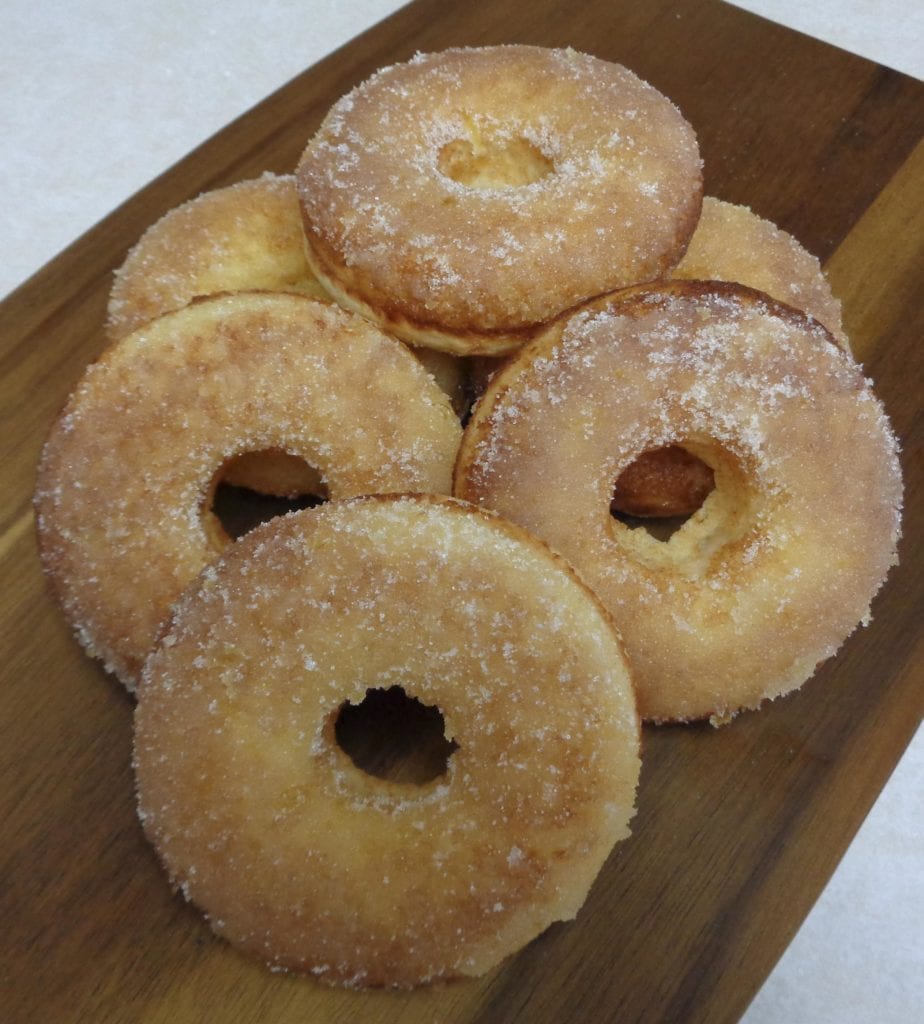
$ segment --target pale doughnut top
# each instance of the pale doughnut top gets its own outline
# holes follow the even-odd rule
[[[391,491],[448,491],[461,429],[447,398],[407,348],[358,317],[302,296],[243,293],[198,302],[157,320],[116,343],[89,367],[51,432],[41,462],[35,499],[43,564],[71,622],[85,646],[131,687],[173,599],[218,551],[208,502],[216,474],[225,462],[245,452],[277,449],[302,458],[317,471],[332,498]]]
[[[745,207],[710,197],[704,197],[701,216],[686,253],[670,276],[679,279],[718,280],[740,283],[764,292],[778,300],[810,314],[828,329],[842,348],[850,349],[842,324],[841,303],[834,296],[817,258],[812,255],[791,235]]]
[[[299,206],[293,176],[277,176],[267,172],[262,177],[205,193],[168,212],[145,232],[116,273],[109,301],[107,333],[113,341],[162,314],[178,309],[197,297],[242,290],[296,291],[324,300],[328,296],[306,264]]]
[[[316,262],[340,289],[399,327],[405,321],[463,336],[468,332],[502,334],[542,322],[588,296],[664,274],[678,261],[695,226],[701,203],[701,165],[694,132],[669,100],[623,67],[578,52],[526,46],[501,46],[418,55],[410,62],[385,68],[336,103],[304,154],[297,175],[308,238]],[[478,187],[452,178],[443,164],[447,152],[460,148],[502,176]],[[529,164],[542,163],[548,174],[522,184],[502,183]]]
[[[231,546],[185,595],[145,669],[137,707],[135,756],[141,818],[175,884],[205,911],[215,931],[274,966],[303,970],[338,984],[408,986],[457,974],[481,974],[558,919],[573,918],[614,842],[627,835],[638,774],[638,728],[632,688],[617,636],[599,603],[564,562],[518,528],[447,498],[379,497],[335,503],[272,521]],[[377,779],[358,768],[336,742],[334,723],[344,702],[361,703],[368,688],[395,687],[441,712],[456,748],[444,773],[423,784]]]
[[[467,428],[456,469],[456,494],[494,509],[536,533],[572,561],[612,612],[634,668],[642,714],[654,720],[724,716],[800,685],[869,613],[870,602],[895,559],[902,489],[896,442],[882,408],[859,369],[817,323],[749,288],[717,283],[676,282],[648,290],[641,288],[590,304],[531,345],[494,378]],[[611,518],[609,508],[615,479],[641,452],[679,442],[714,467],[717,488],[685,526],[664,544]]]

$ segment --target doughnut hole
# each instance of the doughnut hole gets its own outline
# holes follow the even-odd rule
[[[711,466],[678,443],[645,451],[621,472],[615,483],[610,508],[613,516],[630,528],[645,530],[656,539],[663,541],[668,539],[701,507],[715,486],[715,475]]]
[[[521,136],[485,136],[469,117],[466,121],[469,137],[452,140],[440,149],[437,160],[438,170],[447,178],[473,189],[493,189],[527,186],[555,172],[554,165],[536,146]]]
[[[645,457],[653,453],[666,465],[685,466],[690,470],[689,480],[700,482],[697,490],[677,490],[675,509],[681,509],[680,499],[685,496],[691,505],[698,498],[700,505],[685,514],[656,519],[628,515],[614,507],[619,496],[618,489],[614,489],[610,510],[610,523],[614,539],[640,562],[653,569],[676,568],[693,578],[705,575],[715,554],[727,546],[741,540],[751,530],[760,503],[753,469],[717,441],[708,438],[686,439],[681,444],[645,451]],[[683,451],[690,459],[678,458],[677,451]],[[696,465],[701,462],[705,471]]]
[[[203,521],[208,537],[215,548],[220,550],[261,523],[295,510],[317,506],[328,500],[328,490],[320,472],[304,460],[281,449],[267,449],[262,451],[246,452],[225,461],[213,477],[203,504]]]
[[[423,785],[447,773],[450,756],[459,746],[445,735],[445,721],[439,709],[425,704],[407,694],[402,687],[396,685],[388,688],[369,688],[360,704],[346,702],[339,708],[334,726],[336,743],[358,769],[371,776],[395,782]]]

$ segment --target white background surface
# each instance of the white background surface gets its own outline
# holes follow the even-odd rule
[[[0,155],[0,296],[12,289],[103,216],[214,132],[321,57],[400,6],[392,0],[353,0],[336,4],[309,0],[235,0],[152,3],[130,0],[3,0],[3,34],[0,40],[0,126],[4,142]],[[924,796],[924,733],[920,731],[814,910],[743,1019],[748,1024],[900,1024],[924,1018]],[[914,0],[752,0],[737,4],[906,72],[924,78],[924,4]]]

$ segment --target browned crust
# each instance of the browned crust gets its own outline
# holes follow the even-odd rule
[[[672,297],[685,297],[706,301],[712,297],[734,299],[756,309],[761,308],[797,327],[808,327],[823,331],[829,341],[837,348],[841,347],[827,327],[810,314],[752,287],[735,282],[689,279],[663,279],[656,282],[647,282],[602,294],[575,306],[559,315],[546,329],[549,333],[556,332],[558,337],[566,323],[575,315],[582,312],[610,312],[639,317],[659,304],[664,305]],[[546,336],[544,330],[540,337]]]

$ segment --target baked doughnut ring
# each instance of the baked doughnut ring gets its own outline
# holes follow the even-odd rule
[[[172,602],[228,540],[209,504],[223,464],[244,452],[280,449],[302,458],[320,473],[331,499],[381,491],[448,491],[461,429],[447,399],[405,347],[356,316],[299,295],[242,294],[200,301],[159,319],[121,340],[88,369],[50,433],[41,461],[35,498],[40,549],[45,570],[81,642],[131,689]]]
[[[614,616],[631,660],[642,716],[654,722],[712,717],[716,722],[800,686],[868,614],[870,602],[895,560],[902,489],[896,444],[883,411],[856,363],[831,342],[817,322],[748,288],[722,283],[672,282],[623,291],[557,323],[494,378],[465,431],[455,473],[455,494],[496,510],[533,532],[571,561]],[[612,482],[642,451],[678,443],[712,466],[717,485],[698,512],[664,543],[610,515]]]
[[[146,664],[135,717],[135,759],[141,820],[173,882],[205,912],[214,931],[275,967],[310,972],[325,982],[351,986],[411,986],[455,975],[480,975],[557,920],[573,918],[615,841],[627,836],[639,770],[638,725],[628,671],[610,618],[569,566],[524,531],[482,511],[445,499],[391,496],[334,503],[274,520],[227,549],[177,604],[169,628]],[[441,775],[421,784],[373,777],[359,768],[336,741],[339,711],[382,687],[396,687],[442,714],[446,733],[457,745]]]
[[[327,294],[310,270],[304,256],[304,240],[294,178],[266,173],[261,177],[207,192],[168,212],[144,233],[115,274],[108,307],[107,334],[113,342],[163,314],[180,309],[195,298],[226,292],[261,290],[298,292],[329,301]]]
[[[666,274],[679,260],[694,229],[701,207],[701,165],[694,132],[669,100],[621,66],[573,51],[527,46],[497,46],[430,53],[380,71],[335,104],[305,151],[297,171],[309,260],[316,275],[340,304],[362,313],[408,343],[466,354],[496,355],[519,347],[543,322],[592,295]]]

